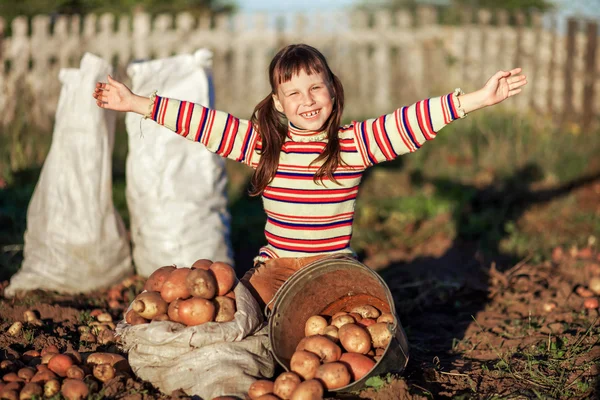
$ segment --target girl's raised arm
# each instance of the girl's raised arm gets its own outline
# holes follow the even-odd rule
[[[258,139],[258,133],[249,121],[236,118],[227,113],[210,109],[201,105],[190,102],[167,98],[155,95],[150,98],[136,95],[124,84],[108,76],[108,83],[98,82],[93,94],[99,107],[117,111],[136,113],[148,118],[190,140],[202,143],[209,150],[217,154],[255,167],[257,155],[254,150]]]
[[[465,94],[458,91],[439,97],[423,100],[409,106],[399,108],[392,113],[381,117],[353,124],[355,140],[365,168],[380,162],[391,160],[402,154],[417,151],[426,141],[434,139],[439,131],[451,122],[469,113],[482,108],[500,103],[504,100],[521,92],[521,88],[527,83],[525,75],[520,75],[522,68],[516,68],[509,71],[499,71],[490,78],[482,88],[471,93]]]

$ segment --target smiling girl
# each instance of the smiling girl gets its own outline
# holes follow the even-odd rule
[[[527,81],[520,68],[495,73],[480,90],[465,94],[457,88],[453,93],[420,101],[377,118],[341,126],[344,98],[343,85],[330,69],[325,58],[316,48],[303,44],[286,46],[276,54],[268,68],[272,91],[255,108],[250,121],[236,118],[224,112],[209,109],[194,103],[161,97],[155,94],[148,98],[135,95],[126,86],[108,76],[108,83],[98,83],[93,95],[100,107],[113,110],[138,113],[161,124],[187,139],[201,143],[214,153],[246,164],[255,169],[252,179],[251,195],[261,195],[267,218],[265,233],[267,244],[261,248],[252,268],[242,280],[262,304],[268,303],[282,283],[296,271],[311,262],[323,257],[340,254],[353,254],[350,245],[355,203],[362,174],[368,167],[417,150],[427,141],[434,139],[438,131],[456,119],[478,109],[497,104],[509,97],[519,93]]]

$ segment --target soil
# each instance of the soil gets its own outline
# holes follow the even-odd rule
[[[411,345],[411,357],[407,368],[401,376],[391,375],[381,378],[380,383],[355,395],[337,396],[378,400],[444,398],[489,398],[493,396],[533,398],[535,389],[550,391],[550,383],[536,382],[523,370],[528,365],[514,358],[516,354],[524,358],[529,348],[549,347],[560,338],[561,342],[586,346],[586,351],[574,356],[571,365],[588,365],[581,370],[573,370],[565,382],[579,381],[588,382],[589,390],[580,393],[578,398],[591,398],[596,395],[595,378],[599,373],[600,347],[598,335],[586,335],[592,325],[598,326],[598,308],[586,309],[576,288],[586,284],[592,276],[600,276],[600,256],[590,248],[556,250],[553,255],[554,261],[536,265],[522,262],[503,272],[493,267],[487,271],[472,265],[463,265],[463,274],[449,273],[455,263],[449,262],[447,271],[436,271],[426,268],[427,260],[412,261],[409,268],[394,265],[382,272],[395,298],[399,300],[397,306]],[[94,351],[120,352],[117,343],[111,342],[103,345],[81,341],[76,327],[83,323],[81,315],[95,315],[99,310],[108,311],[117,321],[132,297],[143,285],[142,278],[130,277],[120,286],[123,296],[117,307],[109,307],[109,291],[101,291],[85,296],[72,296],[36,291],[28,293],[26,297],[0,300],[0,359],[21,359],[27,350],[40,350],[49,345],[55,345],[62,351],[73,349],[85,354]],[[105,384],[104,397],[120,399],[161,399],[186,397],[183,393],[164,394],[134,376],[120,376]],[[27,310],[35,310],[43,322],[41,327],[25,325],[32,334],[13,337],[6,332],[14,321],[24,321],[23,314]],[[503,360],[511,360],[511,373],[504,372],[496,365]],[[460,262],[457,252],[455,262]]]
[[[371,399],[375,400],[448,398],[469,399],[507,398],[515,399],[544,398],[584,399],[599,397],[600,353],[599,306],[585,308],[586,298],[598,300],[600,293],[585,293],[591,277],[600,277],[600,256],[593,242],[583,249],[556,247],[546,262],[534,263],[527,259],[505,266],[500,260],[491,263],[469,243],[457,244],[441,236],[424,247],[408,252],[398,250],[383,254],[369,254],[361,261],[379,270],[396,300],[396,307],[411,347],[408,367],[400,374],[388,374],[370,382],[370,386],[358,393],[339,395],[329,394],[329,398]],[[8,281],[0,286],[0,361],[26,362],[32,358],[24,353],[54,345],[61,351],[75,350],[85,355],[94,351],[122,353],[115,339],[106,340],[103,344],[81,340],[78,326],[90,323],[99,312],[108,312],[116,323],[143,285],[144,280],[133,275],[111,289],[80,295],[63,295],[39,290],[11,299],[4,298],[1,293]],[[104,398],[125,399],[157,399],[190,398],[181,392],[164,394],[132,374],[115,377],[102,385]],[[34,310],[42,322],[40,327],[24,322],[25,310]],[[24,323],[23,333],[12,337],[7,331],[16,320]],[[0,375],[9,372],[0,365]],[[590,204],[597,208],[596,196]]]

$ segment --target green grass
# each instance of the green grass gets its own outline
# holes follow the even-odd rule
[[[580,181],[587,174],[600,173],[600,163],[594,158],[600,149],[600,136],[597,132],[579,132],[574,125],[561,130],[544,117],[514,113],[501,109],[493,112],[484,111],[457,122],[441,131],[432,143],[426,143],[419,151],[371,168],[365,176],[357,204],[352,245],[358,253],[371,253],[398,247],[411,248],[442,234],[454,241],[475,243],[486,254],[507,254],[516,258],[532,254],[541,259],[555,245],[583,245],[591,237],[600,237],[600,215],[578,205],[570,190],[592,181]],[[27,206],[36,184],[44,157],[49,148],[51,133],[42,132],[26,121],[17,121],[0,132],[0,175],[8,185],[0,191],[0,279],[7,279],[21,263]],[[239,256],[238,261],[249,267],[250,259],[264,242],[262,231],[265,219],[260,198],[249,198],[247,191],[250,168],[228,161],[227,168],[230,181],[228,194],[232,216],[232,243]],[[113,197],[115,206],[128,226],[129,218],[125,196],[125,162],[128,144],[122,117],[117,123],[113,161]],[[561,227],[549,233],[543,221],[561,214]],[[529,221],[525,217],[536,210],[537,220]],[[543,222],[537,232],[533,228],[538,220]]]

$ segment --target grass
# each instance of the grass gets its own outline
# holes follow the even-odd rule
[[[600,171],[600,166],[594,157],[600,149],[600,140],[596,132],[583,133],[572,127],[559,129],[545,119],[525,114],[515,114],[502,109],[495,112],[481,112],[445,128],[433,143],[427,143],[417,152],[371,168],[366,174],[357,204],[352,245],[357,252],[367,254],[400,247],[413,247],[440,235],[464,242],[475,242],[486,254],[509,254],[517,259],[533,252],[536,258],[543,258],[554,245],[583,245],[591,237],[600,237],[600,215],[579,207],[568,189],[582,186],[581,177]],[[38,132],[32,124],[21,119],[0,133],[0,168],[6,187],[0,191],[0,261],[2,268],[0,279],[7,279],[20,265],[28,202],[34,190],[44,157],[49,148],[51,134]],[[234,248],[243,256],[235,261],[249,263],[247,259],[264,243],[262,231],[265,219],[260,199],[249,197],[246,192],[250,171],[247,167],[228,161],[230,211],[232,215],[232,240]],[[129,219],[125,196],[125,164],[127,145],[124,122],[122,118],[117,123],[113,161],[113,199],[116,208],[128,225]],[[558,213],[564,214],[565,229],[546,236],[544,224],[535,232],[535,223]],[[533,222],[524,223],[528,211],[536,209],[538,213]]]

